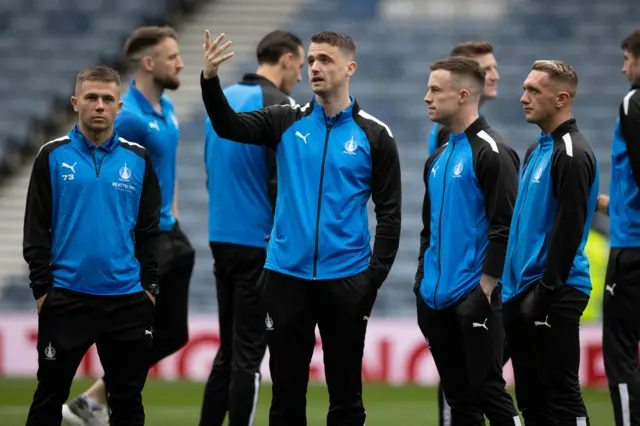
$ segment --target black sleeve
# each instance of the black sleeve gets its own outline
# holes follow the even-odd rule
[[[640,88],[634,95],[629,98],[627,110],[625,112],[624,103],[620,108],[620,120],[621,132],[626,143],[627,151],[632,172],[632,174],[637,186],[640,188]]]
[[[268,191],[272,207],[275,213],[275,209],[277,198],[277,165],[275,152],[272,148],[267,148],[267,162],[269,178],[268,181]]]
[[[439,148],[443,146],[448,143],[450,134],[451,134],[451,130],[443,125],[439,125],[436,137],[437,148]]]
[[[23,231],[23,256],[28,265],[30,273],[29,275],[30,283],[34,298],[37,299],[46,294],[53,284],[53,277],[51,271],[51,236],[50,231],[52,219],[52,191],[49,162],[49,151],[42,148],[34,162],[27,192]]]
[[[277,198],[277,169],[276,154],[274,149],[267,148],[267,161],[269,177],[268,184],[268,190],[271,203],[275,215],[275,209]],[[266,107],[273,104],[286,105],[290,106],[294,104],[292,99],[280,93],[279,96],[270,95],[267,91],[264,94],[264,102]],[[273,96],[273,102],[270,100]]]
[[[237,113],[230,107],[220,83],[219,76],[206,80],[201,72],[200,80],[201,84],[202,98],[209,118],[215,131],[220,137],[237,142],[269,147],[275,150],[282,134],[297,118],[298,109],[287,106],[272,106],[249,112]]]
[[[143,288],[148,289],[151,284],[159,284],[159,263],[158,240],[160,233],[159,227],[161,203],[161,193],[157,175],[154,169],[149,153],[145,149],[144,156],[146,164],[144,180],[142,186],[141,197],[135,231],[135,255],[140,264],[140,277]]]
[[[482,272],[494,278],[501,278],[503,272],[513,210],[515,205],[518,187],[518,172],[517,167],[519,161],[512,150],[501,144],[497,145],[497,153],[490,144],[485,144],[478,152],[475,164],[476,175],[478,179],[479,186],[483,194],[488,225],[488,245],[486,255],[484,260]]]
[[[424,255],[430,245],[430,232],[431,210],[430,198],[428,190],[428,182],[430,174],[429,172],[435,159],[440,155],[443,150],[442,145],[426,160],[423,175],[423,180],[425,187],[422,209],[422,219],[423,227],[420,233],[420,244],[417,271],[415,277],[415,284],[418,285],[422,280],[424,276]]]
[[[373,271],[378,285],[382,284],[388,275],[393,264],[398,251],[401,229],[401,216],[402,194],[400,162],[396,142],[385,128],[379,135],[376,142],[372,144],[372,199],[375,206],[376,222],[377,222],[372,257],[370,261],[370,267]]]
[[[507,145],[504,145],[505,149],[507,149],[510,157],[514,164],[515,170],[516,170],[516,174],[518,174],[520,170],[520,163],[521,165],[520,159],[517,153],[514,149]]]
[[[596,163],[595,158],[592,153],[577,148],[574,141],[572,155],[567,154],[566,148],[560,148],[553,154],[551,168],[551,176],[557,203],[557,208],[552,229],[546,263],[542,280],[545,287],[558,288],[566,283],[575,257],[581,242],[588,213],[588,200],[590,189],[595,177]]]

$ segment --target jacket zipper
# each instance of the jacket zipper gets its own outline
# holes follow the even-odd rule
[[[95,156],[95,149],[97,148],[91,149],[88,146],[87,148],[93,160],[94,166],[96,173],[96,175],[97,179],[100,175],[100,173],[101,167],[105,157],[106,157],[106,152],[102,157],[99,164],[98,163]]]
[[[319,232],[320,220],[321,206],[323,187],[324,172],[329,139],[330,132],[333,124],[327,124],[326,127],[327,130],[325,139],[324,148],[321,166],[321,171],[319,187],[318,198],[317,214],[316,225],[315,246],[314,257],[313,276],[313,280],[316,280],[317,270],[318,253],[319,245]],[[325,118],[325,124],[326,122],[326,116]]]
[[[511,258],[511,278],[514,283],[516,283],[516,278],[514,264],[514,258],[513,254],[517,253],[517,249],[519,240],[519,224],[522,210],[528,194],[529,183],[528,181],[531,174],[537,165],[537,162],[542,152],[542,147],[541,147],[527,175],[523,177],[523,181],[527,183],[524,189],[523,197],[515,222],[514,222],[516,231],[515,236],[515,240],[514,247]],[[515,289],[515,293],[517,293],[519,289],[519,285],[517,284]]]
[[[455,145],[454,144],[445,164],[444,174],[443,189],[441,203],[440,211],[438,221],[438,279],[434,290],[433,299],[434,306],[437,310],[437,306],[436,297],[438,288],[441,277],[441,232],[442,216],[445,198],[446,186],[446,181],[448,166],[450,160],[455,149]]]

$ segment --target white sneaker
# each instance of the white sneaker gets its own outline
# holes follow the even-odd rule
[[[106,408],[97,409],[90,407],[88,402],[84,397],[80,396],[75,398],[68,404],[64,404],[62,408],[62,415],[65,422],[71,426],[108,426],[109,422],[108,413]]]

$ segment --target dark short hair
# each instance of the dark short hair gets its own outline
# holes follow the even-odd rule
[[[640,57],[640,29],[636,29],[624,38],[621,44],[621,49],[629,51],[635,58]]]
[[[328,44],[332,46],[337,47],[343,52],[348,54],[355,55],[356,49],[356,45],[354,40],[349,36],[343,33],[339,32],[327,31],[316,33],[310,38],[312,43],[324,44]]]
[[[297,56],[299,52],[299,48],[303,45],[301,39],[292,33],[280,30],[269,32],[266,36],[265,35],[259,43],[256,50],[257,59],[259,64],[276,64],[282,56],[287,53],[291,53]]]
[[[469,41],[458,44],[450,51],[450,56],[459,56],[472,57],[480,55],[489,54],[493,53],[493,48],[492,44],[486,41]]]
[[[578,76],[576,70],[567,62],[560,60],[536,60],[532,66],[532,70],[544,72],[548,74],[551,79],[567,84],[570,88],[572,97],[576,95],[578,84]]]
[[[167,38],[179,39],[177,33],[173,28],[166,26],[144,26],[135,30],[127,40],[125,44],[124,51],[125,57],[130,60],[134,60],[136,55],[148,48],[155,46]]]
[[[121,82],[119,73],[115,69],[101,65],[92,65],[84,68],[77,74],[76,83],[76,88],[80,87],[85,81],[100,81],[108,83],[115,83],[119,88]]]
[[[485,83],[486,73],[475,59],[462,56],[450,56],[433,62],[430,67],[431,71],[442,70],[449,71],[453,76],[460,77],[462,76],[469,77],[478,84],[481,89],[483,88]]]

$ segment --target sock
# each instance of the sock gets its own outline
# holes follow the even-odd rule
[[[104,405],[97,402],[85,394],[82,394],[80,397],[86,401],[91,411],[100,411],[104,409]]]

